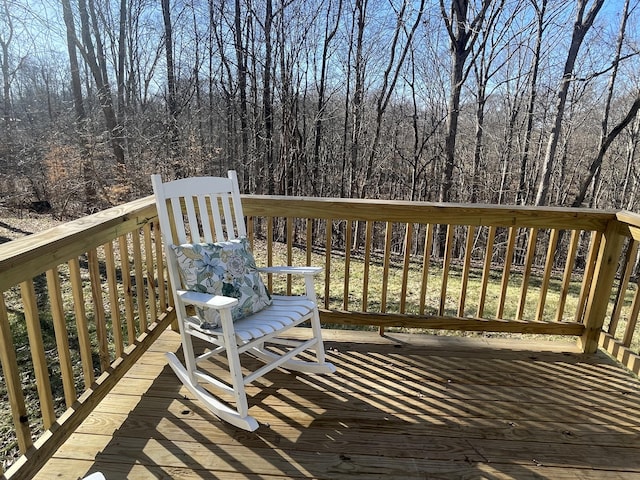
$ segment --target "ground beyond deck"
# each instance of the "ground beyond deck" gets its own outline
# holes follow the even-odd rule
[[[390,334],[384,339],[373,333],[346,331],[325,331],[329,359],[337,365],[338,372],[330,376],[298,375],[275,371],[249,390],[252,415],[262,424],[251,434],[222,423],[202,408],[177,382],[161,352],[180,349],[177,334],[168,330],[41,471],[37,479],[76,479],[99,469],[110,480],[160,478],[174,479],[309,478],[336,479],[447,479],[451,478],[522,479],[640,479],[640,381],[602,354],[582,355],[569,343],[518,342],[496,339]]]

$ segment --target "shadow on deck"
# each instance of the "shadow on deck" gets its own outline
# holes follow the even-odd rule
[[[99,469],[110,479],[136,478],[207,479],[274,478],[375,479],[384,478],[589,479],[640,478],[640,381],[602,353],[587,355],[579,353],[572,343],[548,343],[493,339],[390,334],[383,339],[373,332],[325,331],[325,340],[329,358],[339,370],[331,376],[297,375],[274,370],[248,391],[252,414],[262,425],[252,434],[226,425],[205,411],[177,381],[166,362],[162,352],[179,349],[179,334],[167,330],[38,474],[37,479],[74,479]]]

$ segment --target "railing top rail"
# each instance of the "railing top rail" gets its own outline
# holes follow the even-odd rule
[[[603,231],[609,222],[616,219],[616,212],[612,210],[597,210],[582,208],[518,206],[476,204],[452,204],[391,200],[371,200],[327,198],[294,197],[259,195],[243,195],[243,205],[246,214],[258,216],[283,216],[292,215],[302,218],[320,218],[325,219],[336,218],[352,220],[388,221],[442,224],[502,226],[577,229]],[[295,210],[291,210],[292,202],[295,203]]]
[[[627,211],[621,211],[616,213],[616,217],[623,231],[619,232],[632,238],[637,241],[640,241],[640,214],[635,213]]]
[[[15,241],[8,242],[0,245],[0,291],[3,291],[23,281],[31,278],[73,257],[86,252],[116,238],[123,233],[132,230],[137,225],[143,225],[157,216],[153,196],[149,196],[53,227],[47,230],[33,234]]]

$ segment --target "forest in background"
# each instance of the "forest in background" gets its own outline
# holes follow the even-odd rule
[[[149,174],[159,172],[167,178],[238,171],[245,193],[505,204],[577,206],[638,210],[640,175],[636,152],[640,133],[640,64],[638,60],[638,0],[571,0],[159,0],[0,0],[0,65],[2,76],[0,135],[0,207],[46,206],[61,218],[75,217],[150,194]]]

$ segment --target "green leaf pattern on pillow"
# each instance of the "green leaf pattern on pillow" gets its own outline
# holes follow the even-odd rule
[[[185,289],[198,292],[237,298],[239,303],[232,310],[232,317],[234,321],[238,320],[261,310],[273,302],[257,270],[254,258],[246,238],[241,238],[225,242],[171,245],[176,255],[181,279]],[[216,310],[197,308],[198,315],[204,322],[203,327],[211,328],[220,324],[220,315]]]

